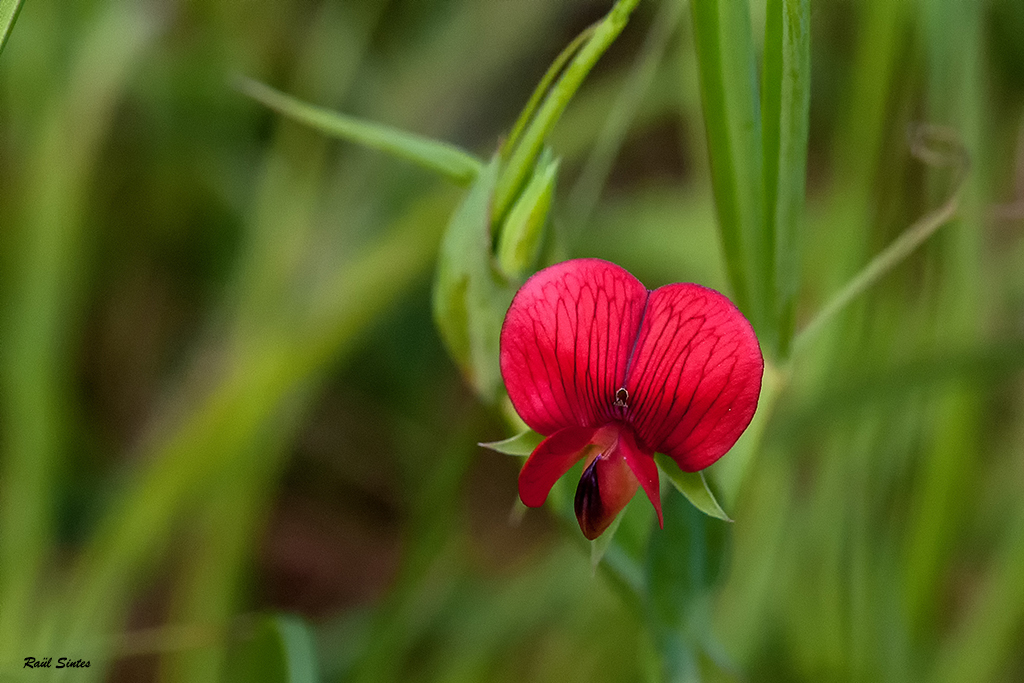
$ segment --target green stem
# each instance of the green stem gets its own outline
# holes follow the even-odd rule
[[[799,333],[794,340],[793,349],[794,355],[802,352],[834,317],[912,253],[941,227],[947,223],[956,215],[959,204],[959,190],[956,190],[942,206],[929,213],[913,224],[882,252],[873,259],[821,309],[818,313]]]
[[[496,188],[492,220],[500,222],[516,197],[529,173],[546,137],[557,121],[591,69],[625,27],[639,0],[619,0],[608,14],[594,29],[592,34],[567,67],[555,86],[551,90],[526,129],[501,174]]]
[[[590,39],[598,25],[593,24],[582,31],[554,60],[534,90],[512,129],[506,141],[502,146],[502,158],[507,160],[517,145],[520,137],[528,124],[532,121],[538,107],[549,90],[570,59],[575,56],[583,44]]]
[[[0,52],[1,54],[8,39],[22,7],[23,0],[0,0]]]
[[[233,85],[241,92],[282,114],[333,137],[351,141],[403,158],[429,170],[437,172],[460,184],[466,185],[473,181],[482,167],[482,163],[469,153],[452,145],[383,125],[351,117],[301,101],[255,80],[239,76],[233,80]]]
[[[664,0],[649,31],[643,47],[608,115],[589,156],[569,196],[570,209],[567,213],[575,225],[584,225],[588,222],[602,191],[614,162],[642,100],[652,83],[676,28],[686,0]]]

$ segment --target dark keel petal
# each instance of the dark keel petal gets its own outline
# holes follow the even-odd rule
[[[500,347],[501,372],[512,403],[526,424],[539,433],[549,435],[562,428],[573,426],[597,427],[610,421],[616,394],[625,379],[627,364],[639,328],[648,293],[637,279],[619,266],[597,259],[579,259],[556,264],[533,275],[515,295],[501,330]]]
[[[619,430],[606,428],[596,437],[599,442],[611,431],[614,439],[610,447],[605,446],[585,469],[577,488],[575,499],[575,511],[581,529],[587,538],[593,540],[604,532],[638,490],[639,482],[626,459]]]
[[[706,468],[730,449],[750,422],[757,406],[763,370],[763,359],[758,342],[749,323],[728,299],[718,292],[693,284],[673,284],[651,292],[625,386],[630,396],[630,421],[644,451],[667,453],[687,472]]]
[[[603,503],[601,499],[597,468],[599,460],[595,459],[584,471],[578,484],[575,496],[574,505],[575,512],[581,529],[587,538],[593,540],[610,524],[610,520],[606,520]]]

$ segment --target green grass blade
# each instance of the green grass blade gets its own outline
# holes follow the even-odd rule
[[[557,83],[551,90],[524,132],[501,174],[496,190],[492,220],[499,221],[503,219],[530,173],[546,137],[557,121],[591,69],[625,27],[639,0],[619,0],[607,15],[598,24],[590,37],[565,69]]]
[[[0,358],[0,420],[4,424],[0,462],[0,649],[0,663],[24,657],[19,649],[22,638],[29,638],[42,596],[38,591],[54,538],[54,490],[67,448],[68,390],[72,385],[70,365],[77,333],[88,242],[84,218],[93,169],[135,63],[150,45],[158,27],[148,13],[116,3],[93,20],[72,52],[72,62],[61,92],[40,118],[26,174],[23,226],[18,233],[2,332],[3,352]]]
[[[774,244],[766,221],[761,140],[761,121],[758,102],[754,49],[748,3],[731,0],[694,0],[691,5],[695,42],[699,64],[700,84],[713,188],[726,267],[735,301],[751,321],[764,347],[770,351],[776,347],[769,313],[772,309]]]
[[[351,117],[301,101],[255,80],[239,76],[233,84],[239,91],[287,117],[316,129],[329,136],[353,142],[400,157],[427,169],[439,173],[460,184],[466,185],[474,180],[482,168],[482,163],[471,154],[452,145],[383,125]]]
[[[23,0],[0,0],[0,53],[1,53],[8,39],[22,7]]]
[[[330,298],[323,296],[322,304],[335,304],[312,325],[284,343],[279,339],[254,340],[241,350],[224,378],[166,438],[156,444],[146,459],[148,466],[137,471],[108,509],[78,562],[69,598],[60,603],[62,609],[53,643],[76,643],[81,649],[103,654],[103,641],[101,636],[122,616],[144,567],[164,547],[182,510],[207,490],[202,486],[241,466],[239,445],[252,438],[304,381],[351,350],[360,332],[401,293],[429,270],[435,255],[438,233],[420,214],[399,222],[392,232],[362,250],[338,276]]]
[[[785,356],[793,333],[796,298],[799,284],[800,244],[799,234],[804,201],[809,122],[810,82],[810,61],[809,0],[768,0],[767,11],[762,96],[763,153],[767,232],[774,237],[774,269],[776,274],[775,311],[780,356]]]
[[[925,102],[927,121],[954,128],[972,162],[972,174],[965,180],[957,217],[927,246],[925,257],[938,276],[932,306],[942,320],[924,337],[937,346],[956,349],[978,343],[989,334],[987,303],[990,299],[990,246],[986,246],[989,223],[987,213],[993,194],[992,179],[997,176],[992,151],[999,135],[988,131],[994,116],[987,100],[985,26],[991,21],[982,5],[958,0],[936,0],[918,5],[919,30],[927,66]],[[990,435],[988,400],[969,387],[954,387],[936,401],[928,448],[921,453],[921,463],[905,533],[903,577],[906,614],[915,634],[931,635],[942,615],[941,596],[946,589],[950,549],[960,542],[977,491],[976,474],[985,470],[988,449],[976,446]],[[930,168],[925,177],[925,196],[935,202],[949,182],[950,169]],[[984,671],[988,663],[976,658],[969,680],[990,680],[996,677]],[[1003,620],[1008,610],[1009,602],[986,614],[990,621]],[[987,649],[1006,636],[995,631],[986,632]],[[996,662],[1008,652],[988,659]]]

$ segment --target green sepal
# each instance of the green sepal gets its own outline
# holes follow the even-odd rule
[[[503,454],[517,456],[529,456],[545,437],[532,430],[528,430],[504,440],[477,444],[480,446]]]
[[[676,488],[699,510],[709,516],[729,522],[733,521],[724,511],[710,489],[702,472],[686,472],[680,469],[672,458],[662,453],[656,453],[655,459],[658,466]]]

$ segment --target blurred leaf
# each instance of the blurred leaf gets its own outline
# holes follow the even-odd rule
[[[298,617],[286,615],[261,616],[252,638],[238,644],[229,654],[226,679],[231,683],[317,683],[319,679],[319,668],[313,632],[307,623]]]
[[[731,0],[693,0],[691,6],[712,181],[726,266],[736,303],[751,321],[764,348],[775,350],[772,297],[774,292],[774,238],[766,218],[760,121],[752,30],[748,3]]]
[[[503,169],[496,189],[493,213],[495,220],[502,220],[520,192],[522,186],[533,167],[545,139],[594,65],[623,29],[639,0],[618,0],[611,10],[595,27],[587,40],[574,56],[544,100],[521,136],[516,137],[516,145]]]
[[[166,548],[170,534],[183,511],[208,492],[211,482],[247,461],[246,444],[306,381],[323,375],[325,368],[349,354],[367,326],[430,268],[438,236],[435,224],[400,217],[386,235],[359,250],[336,276],[328,308],[310,329],[296,329],[286,344],[272,334],[235,346],[235,354],[220,381],[200,398],[193,397],[189,411],[171,431],[152,444],[145,458],[146,466],[136,469],[110,502],[77,563],[73,599],[55,601],[52,625],[56,642],[86,642],[114,629],[115,620],[122,617],[132,596],[131,588],[146,575],[147,563]]]
[[[647,562],[647,590],[645,608],[656,646],[661,658],[666,681],[697,680],[697,654],[700,649],[700,638],[710,627],[702,598],[719,576],[725,556],[726,526],[707,517],[679,496],[669,494],[663,501],[664,528],[651,536]]]
[[[505,286],[495,270],[491,253],[491,202],[497,177],[499,160],[496,156],[483,170],[454,214],[442,241],[433,293],[434,319],[449,352],[481,399],[489,403],[497,399],[502,386],[499,368],[499,336],[503,319],[512,297],[512,291]]]
[[[590,558],[592,568],[596,570],[612,543],[620,526],[628,507],[632,504],[635,497],[628,502],[626,507],[619,513],[605,531],[597,538],[590,542]]]
[[[23,0],[0,0],[0,53],[2,53],[4,47],[9,37],[23,4]]]
[[[460,184],[470,184],[481,171],[482,163],[470,154],[452,145],[380,124],[351,117],[320,107],[303,102],[255,80],[239,76],[234,82],[235,87],[243,93],[285,116],[316,129],[329,136],[353,142],[398,156],[429,170],[439,173]]]
[[[682,625],[693,600],[716,581],[724,564],[726,532],[730,527],[714,521],[678,496],[669,494],[664,498],[664,528],[651,536],[648,560],[650,599],[663,623]]]
[[[1024,370],[1024,339],[1016,339],[977,347],[923,357],[870,369],[845,378],[841,383],[829,384],[798,400],[786,403],[778,418],[773,438],[784,440],[806,436],[810,430],[834,427],[837,420],[853,420],[869,405],[887,405],[897,402],[909,402],[920,390],[948,384],[961,383],[972,386],[1000,385]]]
[[[774,237],[774,263],[777,291],[774,296],[777,317],[780,355],[785,355],[793,332],[796,298],[799,285],[800,251],[799,235],[804,202],[810,102],[810,37],[809,0],[768,0],[762,88],[762,130],[767,232]]]
[[[709,487],[702,471],[696,472],[686,472],[680,469],[672,458],[662,453],[656,453],[655,459],[659,467],[677,489],[699,510],[705,514],[724,521],[732,521],[723,510]]]
[[[529,456],[545,437],[532,430],[527,430],[517,435],[500,441],[484,443],[478,443],[479,446],[507,455],[522,456]]]
[[[545,148],[538,161],[529,182],[509,212],[501,227],[498,240],[497,259],[502,272],[506,277],[516,280],[521,279],[535,264],[544,235],[543,228],[547,222],[553,196],[560,160],[553,157],[550,148]]]

